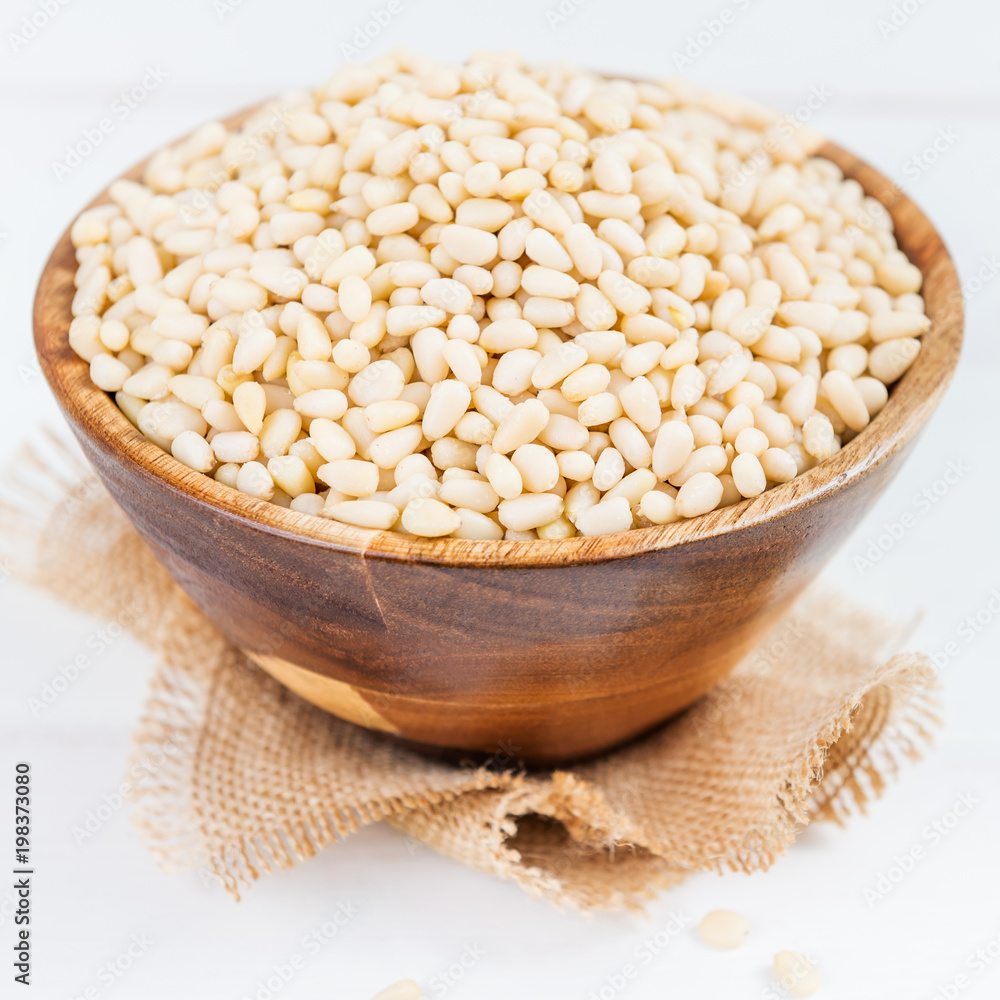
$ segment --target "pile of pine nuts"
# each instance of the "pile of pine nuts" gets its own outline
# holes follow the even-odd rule
[[[745,102],[702,93],[682,81],[635,83],[556,65],[531,70],[511,54],[478,53],[456,67],[404,51],[346,66],[314,93],[296,93],[258,109],[235,131],[213,121],[150,160],[141,182],[115,181],[108,203],[84,212],[71,228],[78,264],[69,341],[93,377],[144,434],[187,466],[251,496],[356,526],[434,537],[533,539],[594,535],[691,518],[760,494],[834,454],[881,410],[891,385],[915,359],[927,328],[919,271],[897,247],[888,213],[831,162],[807,154],[793,129]]]

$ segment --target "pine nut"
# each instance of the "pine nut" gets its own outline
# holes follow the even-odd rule
[[[523,481],[519,471],[512,461],[503,455],[493,451],[485,462],[485,473],[490,484],[502,499],[512,499],[520,495],[523,491]]]
[[[819,303],[800,301],[782,302],[777,309],[777,316],[787,325],[803,326],[813,331],[821,337],[831,334],[840,315],[836,306],[825,303]]]
[[[802,433],[802,444],[807,453],[818,460],[822,460],[831,457],[837,450],[834,427],[828,417],[820,413],[815,413],[804,422]]]
[[[99,388],[107,392],[116,392],[122,389],[125,383],[133,374],[128,366],[110,354],[102,353],[94,356],[90,364],[90,377],[94,384]]]
[[[371,500],[346,500],[325,507],[323,515],[359,527],[374,529],[391,529],[400,517],[400,512],[391,503]]]
[[[571,402],[582,402],[606,390],[610,382],[611,375],[609,369],[602,364],[595,364],[589,363],[579,368],[564,379],[561,389],[562,395]]]
[[[161,365],[147,364],[137,372],[128,377],[121,388],[130,395],[149,400],[157,399],[167,394],[169,381],[175,376],[171,370]]]
[[[784,449],[772,447],[766,450],[759,460],[768,480],[778,483],[788,482],[798,474],[797,466],[793,457]]]
[[[194,469],[282,506],[368,528],[481,539],[552,539],[667,523],[756,495],[831,456],[888,404],[889,389],[919,356],[920,338],[929,331],[920,270],[899,250],[885,214],[859,230],[857,220],[870,202],[859,186],[787,135],[747,185],[727,184],[735,163],[771,136],[769,119],[737,113],[721,99],[568,71],[532,70],[505,56],[478,53],[464,68],[393,56],[351,69],[297,104],[284,130],[268,139],[201,204],[206,183],[251,133],[212,123],[153,160],[144,183],[116,181],[110,204],[82,213],[70,231],[78,256],[68,344],[141,432]],[[366,469],[361,497],[332,487],[325,499],[315,493],[339,462]]]
[[[890,295],[898,295],[919,292],[922,282],[922,275],[916,266],[904,260],[882,260],[876,269],[876,278]]]
[[[168,397],[164,399],[152,401],[138,408],[136,414],[136,425],[140,431],[155,442],[165,451],[169,451],[171,442],[184,430],[191,430],[203,435],[207,430],[207,423],[199,412],[173,397]]]
[[[400,337],[407,337],[412,335],[422,328],[436,326],[446,320],[446,314],[444,310],[433,306],[402,305],[400,306],[391,306],[387,311],[385,318],[386,330],[391,336]]]
[[[212,296],[232,311],[243,312],[249,309],[259,310],[265,308],[268,300],[268,293],[263,287],[248,279],[236,278],[219,278],[212,283],[211,288]]]
[[[439,500],[427,497],[411,500],[404,509],[401,516],[402,527],[407,532],[418,536],[431,538],[449,535],[458,530],[462,524],[460,516]]]
[[[523,531],[534,529],[551,522],[561,515],[563,508],[563,498],[550,493],[525,493],[517,497],[502,501],[498,506],[497,515],[501,524],[510,530]]]
[[[241,492],[262,500],[269,500],[274,496],[275,485],[270,474],[264,465],[255,461],[248,461],[240,467],[236,477],[235,487]]]
[[[451,535],[456,538],[497,540],[504,537],[504,530],[498,523],[488,516],[467,508],[457,508],[455,512],[461,518],[461,526]]]
[[[420,409],[416,404],[402,400],[382,400],[371,404],[364,409],[365,421],[372,431],[379,434],[406,426],[420,417]]]
[[[455,427],[454,433],[459,440],[474,444],[481,445],[491,443],[495,432],[495,426],[488,418],[475,411],[469,411],[463,415]]]
[[[619,417],[611,422],[609,428],[609,434],[615,447],[621,452],[626,461],[636,469],[649,468],[652,458],[652,449],[639,427],[631,420],[626,417]]]
[[[383,359],[370,364],[351,379],[348,389],[348,396],[352,402],[359,406],[366,406],[381,400],[397,399],[402,391],[406,380],[398,366],[387,360]]]
[[[572,266],[572,260],[567,252],[552,233],[543,228],[534,228],[526,233],[523,251],[535,264],[561,272],[568,271]]]
[[[101,320],[95,315],[75,316],[70,325],[68,337],[71,348],[84,360],[90,362],[97,354],[106,353],[105,347],[100,338]]]
[[[269,458],[279,455],[286,454],[291,445],[297,438],[302,426],[302,419],[299,413],[291,409],[278,409],[265,417],[259,437],[260,452]]]
[[[456,479],[442,483],[438,492],[439,499],[453,507],[469,509],[484,514],[489,513],[497,508],[500,498],[496,491],[488,482]]]
[[[597,238],[592,228],[583,222],[572,224],[563,235],[564,244],[571,258],[571,262],[585,279],[594,280],[599,276],[603,267],[603,259]]]
[[[876,378],[887,385],[894,383],[909,367],[920,351],[920,341],[913,338],[900,338],[882,341],[872,348],[868,355],[868,371]]]
[[[249,269],[249,279],[258,284],[277,297],[290,300],[297,298],[309,282],[309,278],[306,273],[294,267],[277,264],[256,264]]]
[[[651,490],[642,496],[639,506],[640,514],[653,524],[667,524],[679,519],[675,511],[675,501],[673,497],[666,493],[655,490]]]
[[[888,401],[888,390],[882,382],[871,376],[860,376],[854,380],[854,385],[864,404],[870,417],[877,415]]]
[[[841,371],[829,371],[822,378],[820,387],[838,414],[852,430],[859,431],[866,427],[870,419],[868,411],[861,396],[849,375]]]
[[[818,386],[815,378],[807,374],[797,381],[791,388],[786,391],[781,403],[781,411],[789,417],[793,425],[801,427],[815,408]]]
[[[697,516],[715,509],[722,499],[723,489],[722,483],[716,475],[708,472],[697,472],[681,486],[675,499],[675,513],[681,517],[688,518]]]
[[[519,348],[533,348],[538,341],[538,331],[532,324],[522,319],[514,318],[505,318],[491,323],[480,333],[479,342],[483,349],[492,353],[502,353]]]
[[[869,326],[869,331],[872,341],[876,344],[895,339],[919,337],[930,328],[930,319],[920,313],[897,309],[893,311],[880,313],[872,317]]]
[[[571,341],[564,343],[544,356],[535,366],[531,374],[531,384],[537,389],[551,388],[588,362],[588,353],[586,349]]]
[[[629,501],[623,497],[617,497],[600,502],[578,513],[575,525],[578,532],[584,536],[612,533],[626,530],[632,527],[633,519]]]
[[[573,341],[587,351],[588,362],[603,365],[612,360],[624,350],[626,346],[625,336],[619,331],[607,330],[609,331],[593,331],[580,334]]]
[[[692,431],[684,420],[670,420],[663,423],[658,432],[652,454],[652,468],[658,479],[665,481],[681,469],[694,450],[694,439]]]
[[[233,372],[238,375],[248,375],[263,365],[274,349],[277,342],[277,335],[265,325],[259,314],[251,310],[244,314],[244,318],[240,325],[239,338],[235,347],[232,364]]]
[[[749,922],[740,914],[731,911],[719,910],[707,914],[699,924],[699,935],[704,942],[715,947],[729,949],[737,948],[744,943],[749,934]]]
[[[452,278],[434,278],[424,284],[421,288],[421,297],[425,303],[451,314],[461,314],[468,313],[473,305],[473,293],[465,284]]]
[[[441,233],[441,245],[453,259],[462,263],[483,266],[490,263],[498,254],[498,237],[493,233],[469,226],[451,224],[445,226]]]
[[[647,312],[652,304],[651,294],[646,288],[624,275],[612,270],[604,270],[597,279],[598,288],[619,313],[625,316],[632,316]]]
[[[596,427],[608,424],[622,415],[623,409],[619,398],[611,392],[599,392],[587,397],[581,402],[578,411],[578,421],[587,427]],[[564,395],[568,395],[564,385]],[[574,395],[577,391],[574,387]]]
[[[218,466],[214,474],[215,480],[233,489],[237,489],[237,483],[240,469],[239,465],[232,463],[225,463]]]
[[[653,386],[645,376],[638,376],[620,392],[619,397],[625,414],[645,433],[651,433],[659,428],[661,416],[660,404]]]
[[[225,397],[222,388],[213,380],[202,376],[187,374],[180,374],[172,377],[167,383],[167,387],[172,394],[190,406],[200,411],[209,400],[221,400]]]
[[[760,461],[756,455],[748,451],[739,454],[732,460],[732,477],[737,488],[743,497],[755,497],[762,493],[766,488],[767,479]]]
[[[784,988],[793,992],[796,996],[805,997],[811,996],[819,988],[820,982],[819,976],[816,970],[806,958],[792,951],[783,951],[776,954],[774,958],[774,970]]]
[[[294,410],[306,418],[313,418],[320,417],[335,420],[343,416],[348,407],[348,399],[340,390],[327,388],[307,391],[294,400]]]
[[[315,484],[312,473],[302,458],[294,455],[284,455],[270,458],[267,464],[267,469],[277,487],[293,498],[302,494],[315,492]]]
[[[592,166],[592,175],[594,183],[600,190],[613,194],[623,195],[631,192],[633,180],[632,173],[627,161],[619,154],[610,149],[599,154],[594,160]]]
[[[355,274],[348,274],[341,280],[338,289],[338,300],[339,308],[352,323],[358,323],[364,320],[370,311],[372,302],[372,293],[367,281]]]
[[[218,461],[225,462],[246,463],[255,459],[260,449],[259,441],[256,436],[247,431],[237,431],[235,432],[224,432],[216,434],[211,442],[213,451]]]
[[[655,474],[649,469],[636,469],[624,478],[607,492],[604,498],[606,500],[618,497],[624,497],[633,508],[637,506],[645,494],[656,487],[657,483]]]
[[[495,451],[507,455],[521,445],[533,442],[549,422],[550,413],[540,400],[530,399],[515,406],[508,415],[503,418],[494,435],[492,446]]]
[[[397,485],[386,495],[386,501],[394,505],[400,513],[412,499],[423,497],[430,497],[437,498],[440,486],[431,469],[432,475],[419,471],[408,474],[405,459],[393,472]],[[404,468],[400,473],[400,466]]]
[[[202,435],[190,430],[186,430],[177,435],[171,443],[171,454],[190,468],[203,473],[209,473],[216,467],[216,459],[212,447]]]
[[[365,218],[365,226],[372,235],[383,236],[393,234],[404,233],[415,225],[419,218],[419,211],[416,205],[406,202],[402,202],[375,209]]]
[[[594,474],[596,465],[595,461],[586,451],[559,451],[556,456],[559,473],[563,478],[577,482],[581,482],[591,479]]]
[[[598,457],[594,468],[593,481],[594,486],[602,492],[606,492],[615,487],[624,477],[625,467],[625,460],[620,451],[612,447],[608,447],[603,450]]]
[[[589,330],[610,330],[617,320],[617,310],[605,294],[595,285],[583,284],[573,302],[576,315],[582,325]]]
[[[689,363],[681,366],[676,372],[671,389],[671,405],[676,409],[688,408],[694,405],[703,395],[707,386],[707,380],[704,373],[694,364]]]
[[[357,459],[347,459],[334,461],[321,466],[317,474],[320,480],[339,493],[358,498],[369,497],[379,489],[379,467],[373,463]]]
[[[627,220],[638,214],[642,207],[640,200],[635,194],[613,194],[597,190],[580,192],[578,200],[585,213],[599,219],[612,218]]]
[[[524,269],[520,281],[521,287],[531,295],[559,299],[573,299],[578,293],[580,288],[579,283],[569,275],[555,269],[533,264]]]
[[[729,457],[727,452],[724,448],[714,445],[708,445],[695,449],[678,472],[672,475],[669,480],[672,485],[680,487],[694,475],[704,472],[720,475],[729,463]]]
[[[471,402],[471,391],[467,385],[457,380],[445,380],[432,386],[430,399],[425,409],[422,422],[423,435],[430,441],[447,436],[465,413]]]
[[[372,439],[368,447],[369,458],[381,469],[394,469],[404,458],[413,453],[424,439],[421,426],[417,424],[411,424],[400,428],[382,433]],[[352,438],[360,445],[357,431],[352,431]]]
[[[539,440],[544,444],[557,451],[573,451],[585,448],[589,439],[589,433],[586,427],[573,417],[563,413],[551,412],[549,420],[545,427],[539,434]]]
[[[325,506],[325,498],[314,493],[305,493],[291,499],[289,509],[302,513],[314,516],[321,516]]]
[[[340,424],[335,421],[322,418],[316,418],[311,421],[309,428],[310,440],[326,462],[332,462],[337,460],[353,458],[357,451],[355,441],[350,435]]]
[[[771,446],[767,435],[761,430],[754,427],[748,427],[741,430],[735,438],[734,445],[737,455],[747,453],[759,458]]]
[[[791,420],[786,414],[778,412],[763,404],[754,409],[754,418],[755,426],[764,432],[768,439],[769,443],[772,447],[781,448],[787,447],[794,438],[794,428]]]
[[[519,446],[510,457],[512,463],[520,474],[523,486],[526,491],[534,493],[543,493],[552,490],[556,485],[560,476],[559,468],[554,453],[543,445],[531,443]]]

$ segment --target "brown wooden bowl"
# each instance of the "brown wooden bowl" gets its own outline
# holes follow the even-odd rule
[[[752,500],[684,522],[604,536],[532,541],[428,540],[343,525],[251,498],[186,467],[143,436],[89,377],[88,365],[72,352],[67,341],[75,259],[67,229],[41,275],[34,310],[35,342],[42,370],[91,464],[161,562],[205,614],[260,665],[292,690],[341,718],[424,745],[514,756],[548,765],[604,750],[641,733],[692,703],[725,676],[787,609],[883,491],[944,391],[958,360],[964,316],[956,272],[939,234],[918,208],[881,174],[835,144],[816,149],[887,205],[901,246],[924,274],[926,309],[933,322],[919,355],[872,424],[831,459]],[[124,176],[140,178],[142,164]]]

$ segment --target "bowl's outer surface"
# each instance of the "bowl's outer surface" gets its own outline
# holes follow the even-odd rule
[[[421,541],[390,533],[363,531],[288,511],[237,493],[184,467],[142,436],[89,378],[88,366],[70,350],[66,337],[75,261],[67,233],[43,272],[36,301],[35,331],[40,363],[81,445],[103,482],[171,574],[216,625],[291,689],[346,719],[420,743],[492,753],[500,749],[543,764],[564,761],[605,749],[642,732],[692,703],[727,674],[779,618],[883,490],[946,386],[958,357],[963,310],[958,279],[940,237],[923,214],[885,178],[840,148],[828,143],[819,151],[888,203],[901,246],[924,272],[926,305],[933,322],[920,355],[872,424],[832,459],[757,498],[688,522],[595,538],[545,542]]]

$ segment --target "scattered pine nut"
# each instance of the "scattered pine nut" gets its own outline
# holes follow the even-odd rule
[[[706,915],[699,924],[699,935],[704,942],[717,948],[734,949],[743,944],[749,935],[750,927],[749,923],[745,917],[738,913],[726,910],[716,910]]]
[[[774,956],[774,969],[782,986],[799,997],[808,997],[815,993],[820,984],[819,976],[814,966],[804,957],[793,951],[781,951]]]
[[[418,985],[411,979],[400,981],[382,990],[371,999],[373,1000],[421,1000],[422,994]]]

